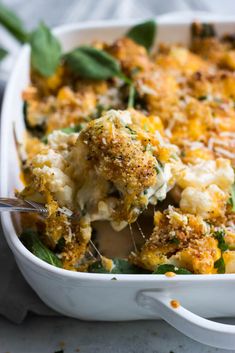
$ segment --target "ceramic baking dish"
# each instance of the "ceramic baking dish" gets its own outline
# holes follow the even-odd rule
[[[170,278],[163,275],[119,275],[103,274],[77,273],[57,268],[50,265],[31,254],[22,244],[18,237],[9,213],[4,213],[2,217],[2,224],[7,241],[15,256],[17,264],[25,278],[39,296],[48,306],[65,315],[76,318],[88,320],[133,320],[162,318],[179,330],[194,339],[206,344],[222,348],[235,349],[235,327],[214,322],[203,318],[230,317],[235,315],[235,274],[211,275],[178,275]],[[14,195],[14,188],[21,188],[19,177],[19,167],[13,133],[14,125],[18,139],[22,139],[24,128],[21,93],[29,81],[29,49],[26,45],[22,50],[8,83],[4,99],[2,112],[1,131],[0,189],[1,196]],[[76,24],[58,28],[55,32],[62,44],[65,51],[70,49],[82,43],[89,43],[94,39],[111,41],[123,34],[135,22],[131,21],[123,21],[118,23],[112,22]],[[170,21],[159,18],[157,41],[177,42],[188,43],[190,36],[190,19]],[[217,33],[235,32],[235,19],[215,20]],[[177,308],[173,308],[171,304],[172,299],[178,300],[181,305]]]

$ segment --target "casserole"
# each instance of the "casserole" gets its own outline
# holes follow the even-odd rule
[[[34,257],[22,244],[18,238],[12,220],[8,214],[4,214],[1,219],[8,243],[13,251],[20,269],[26,279],[44,302],[54,309],[65,315],[88,320],[122,320],[153,319],[161,317],[186,334],[201,342],[223,348],[235,348],[235,329],[231,326],[214,323],[204,319],[197,315],[208,317],[235,316],[235,310],[233,306],[233,291],[235,287],[235,275],[193,275],[172,277],[148,275],[121,275],[103,274],[75,273],[53,267]],[[25,47],[22,51],[8,85],[5,96],[3,107],[1,134],[1,196],[8,196],[13,194],[16,187],[20,187],[19,170],[12,127],[14,123],[18,139],[22,139],[24,128],[22,109],[21,92],[29,80],[29,48]],[[94,38],[102,40],[114,39],[124,33],[134,22],[128,21],[120,24],[108,23],[73,25],[60,28],[55,32],[62,43],[65,52],[78,44],[91,42]],[[185,45],[189,39],[189,23],[165,23],[159,19],[158,34],[157,39],[162,41],[181,42]],[[216,21],[216,28],[219,34],[233,31],[234,27],[232,20]],[[184,309],[182,305],[196,313],[195,315]],[[177,302],[170,303],[174,299],[181,303],[178,308]]]

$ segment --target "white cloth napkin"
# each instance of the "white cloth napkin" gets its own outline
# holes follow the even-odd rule
[[[20,0],[5,0],[5,3],[18,12],[29,28],[35,26],[39,20],[43,19],[49,26],[55,26],[60,24],[79,21],[117,18],[150,18],[157,15],[172,11],[187,11],[192,10],[209,11],[227,14],[235,12],[235,4],[234,0],[217,0],[212,1],[206,0],[170,0],[166,1],[158,0],[98,0],[69,0],[36,0],[32,1]],[[41,315],[58,315],[44,304],[25,281],[17,267],[12,254],[4,239],[2,229],[0,229],[0,314],[14,322],[21,323],[29,311]],[[18,52],[19,46],[7,34],[4,30],[0,29],[0,45],[6,46],[9,50],[15,54]],[[7,77],[11,70],[14,54],[4,61],[0,69],[0,79]],[[189,16],[190,12],[184,12],[184,16]],[[0,100],[2,90],[0,84]]]

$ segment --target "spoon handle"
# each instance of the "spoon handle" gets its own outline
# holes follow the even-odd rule
[[[42,213],[46,215],[48,211],[44,205],[33,201],[18,199],[20,198],[0,198],[0,212],[6,211],[11,212],[31,212]]]

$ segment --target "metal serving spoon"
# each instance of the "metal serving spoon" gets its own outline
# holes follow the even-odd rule
[[[44,205],[33,201],[18,199],[20,198],[0,198],[0,212],[6,211],[11,212],[31,212],[40,213],[44,215],[47,215],[48,211]]]
[[[32,212],[41,214],[42,216],[46,216],[48,215],[48,211],[44,204],[28,200],[25,200],[17,198],[1,198],[0,196],[0,212],[5,212],[3,211],[12,212]],[[65,207],[60,207],[59,206],[58,211],[64,214],[68,217],[75,220],[79,220],[80,218],[80,213],[79,211],[75,212],[73,212]]]

